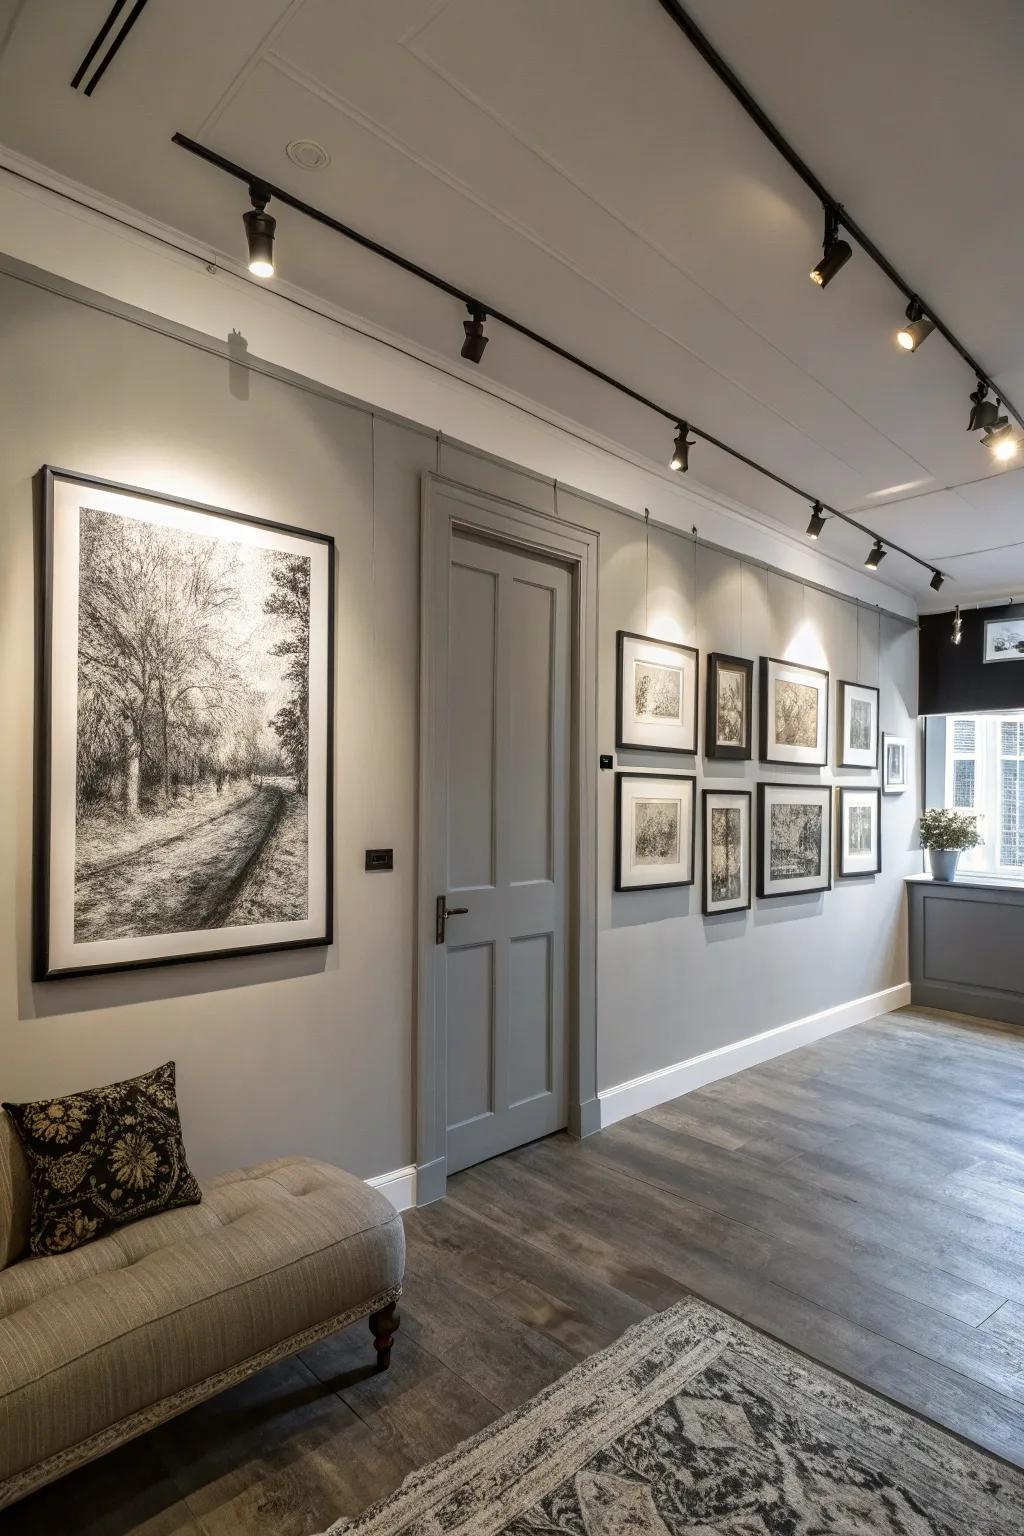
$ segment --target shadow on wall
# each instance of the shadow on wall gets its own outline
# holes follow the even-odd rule
[[[228,371],[229,393],[236,399],[243,402],[248,402],[250,395],[250,377],[248,344],[246,339],[238,330],[232,330],[227,339],[229,356]]]

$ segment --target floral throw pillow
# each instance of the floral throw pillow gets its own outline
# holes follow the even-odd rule
[[[32,1187],[30,1250],[36,1257],[67,1252],[130,1222],[177,1207],[201,1202],[201,1191],[189,1168],[183,1144],[175,1088],[175,1064],[170,1062],[136,1078],[56,1099],[3,1105],[15,1125],[27,1158]]]

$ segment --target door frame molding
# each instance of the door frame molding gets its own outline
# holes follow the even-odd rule
[[[568,954],[569,1131],[579,1138],[599,1129],[597,1086],[597,656],[598,534],[561,518],[537,511],[427,471],[422,479],[420,589],[420,685],[416,1043],[416,1127],[417,1205],[444,1197],[446,1186],[446,995],[434,937],[436,895],[445,890],[445,829],[447,822],[446,743],[447,698],[442,693],[433,636],[448,633],[452,539],[457,530],[489,538],[516,549],[558,560],[569,568],[572,584],[571,614],[570,825],[570,874],[566,934]]]

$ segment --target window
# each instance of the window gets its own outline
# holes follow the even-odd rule
[[[964,869],[1010,877],[1024,873],[1024,714],[1009,716],[948,717],[946,734],[945,805],[974,813],[979,816],[979,830],[986,842],[961,858]]]

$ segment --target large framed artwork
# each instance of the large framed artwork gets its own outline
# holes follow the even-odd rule
[[[333,541],[329,536],[47,466],[43,471],[45,583],[37,792],[36,976],[46,978],[327,943],[332,940]]]
[[[1024,661],[1024,619],[987,619],[984,623],[984,642],[983,663],[990,663],[1012,661]]]
[[[621,892],[693,884],[694,876],[696,779],[694,775],[667,775],[621,772],[616,774],[616,853],[615,890]]]
[[[840,680],[838,687],[838,745],[837,766],[877,769],[879,753],[879,688]]]
[[[878,874],[881,870],[881,793],[879,788],[838,787],[838,848],[837,875],[842,878]]]
[[[617,748],[695,754],[697,747],[697,700],[699,653],[695,648],[619,630],[617,662]]]
[[[763,656],[760,660],[760,760],[766,763],[824,766],[827,762],[827,743],[829,675],[825,670]]]
[[[752,692],[753,664],[750,660],[721,653],[711,653],[707,658],[708,671],[707,678],[705,753],[708,758],[750,760],[752,748]]]
[[[765,898],[825,890],[831,887],[831,813],[832,791],[829,785],[811,786],[763,782],[758,784],[758,897]]]
[[[751,906],[752,831],[751,821],[752,796],[750,791],[718,790],[705,788],[702,792],[703,824],[703,878],[702,913],[708,915],[746,909]]]
[[[908,758],[908,743],[906,738],[898,737],[889,733],[882,733],[883,791],[887,794],[896,794],[904,792],[908,787],[909,781]]]

